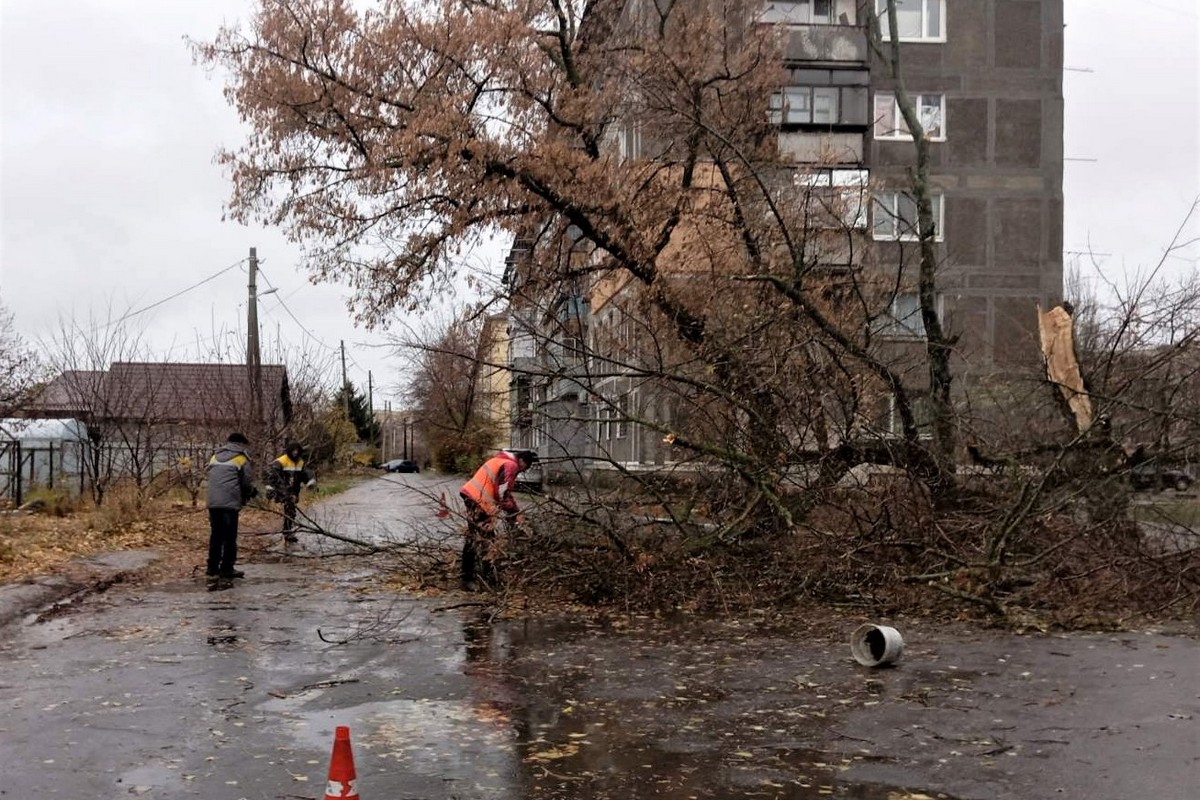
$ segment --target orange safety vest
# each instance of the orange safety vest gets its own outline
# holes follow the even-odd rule
[[[508,467],[515,471],[518,467],[516,459],[508,453],[500,453],[488,460],[479,468],[471,479],[461,487],[460,493],[471,499],[488,513],[493,515],[497,513],[496,505],[502,497],[502,486],[500,482],[501,468]]]

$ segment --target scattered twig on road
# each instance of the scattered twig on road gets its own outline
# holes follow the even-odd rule
[[[439,613],[469,607],[486,607],[493,604],[488,601],[468,601],[464,602],[440,607],[432,609],[429,613]]]
[[[380,552],[383,548],[368,542],[332,532],[326,529],[314,520],[302,510],[297,507],[296,514],[300,529],[306,532],[314,533],[363,548],[371,553]]]
[[[1014,749],[1014,746],[1010,745],[1004,745],[989,750],[983,751],[978,754],[980,756],[987,756],[998,755]]]
[[[274,690],[267,692],[271,696],[280,699],[282,699],[316,689],[327,688],[344,684],[358,683],[361,679],[353,678],[348,679],[333,679],[314,683],[303,686],[289,694],[289,693]]]
[[[843,739],[866,743],[873,745],[877,744],[874,740],[853,736],[845,733],[831,726],[826,726],[826,730],[838,737]]]
[[[344,645],[356,640],[369,638],[394,644],[403,644],[416,641],[415,636],[399,640],[388,640],[387,635],[399,629],[404,621],[412,614],[411,606],[401,614],[394,616],[393,611],[398,603],[394,602],[389,605],[387,609],[377,614],[374,619],[368,622],[360,622],[352,633],[342,638],[329,638],[321,630],[317,629],[318,638],[326,644],[339,645]]]

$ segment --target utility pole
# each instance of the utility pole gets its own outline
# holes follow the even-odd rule
[[[263,422],[263,412],[261,378],[261,362],[257,308],[257,288],[256,284],[258,263],[255,247],[250,247],[248,269],[247,354],[246,354],[252,411],[254,415],[254,426],[258,427]]]
[[[374,447],[376,443],[375,417],[373,402],[373,378],[372,371],[368,369],[368,398],[369,422],[371,433],[371,443]]]
[[[396,452],[395,433],[395,419],[392,413],[392,402],[387,400],[386,407],[387,413],[385,419],[385,424],[383,432],[384,445],[394,458]]]
[[[340,344],[341,354],[341,360],[343,383],[344,407],[345,414],[348,421],[350,420],[350,392],[347,374],[345,349],[344,340],[341,340]]]

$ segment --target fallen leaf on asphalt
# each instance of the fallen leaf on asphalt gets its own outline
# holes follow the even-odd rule
[[[550,748],[532,754],[526,757],[525,761],[545,761],[561,759],[574,755],[579,751],[579,745],[575,743],[569,743],[564,745]]]

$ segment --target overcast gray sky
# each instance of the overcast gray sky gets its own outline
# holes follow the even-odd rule
[[[1200,192],[1200,3],[1195,0],[1065,0],[1066,15],[1064,92],[1066,104],[1065,154],[1068,159],[1097,159],[1093,161],[1069,161],[1064,165],[1065,250],[1107,253],[1097,259],[1107,278],[1120,283],[1121,276],[1155,264]],[[1167,261],[1172,277],[1196,269],[1200,247],[1193,247]],[[1200,219],[1193,219],[1190,237],[1200,236]]]
[[[222,97],[220,78],[195,67],[182,37],[210,38],[223,22],[245,18],[250,0],[0,0],[0,299],[15,315],[19,331],[34,339],[52,334],[60,314],[107,319],[110,305],[118,314],[152,305],[242,259],[256,245],[266,278],[281,291],[259,302],[264,340],[306,341],[309,350],[333,359],[339,340],[346,340],[352,381],[365,387],[368,368],[375,374],[377,407],[398,380],[398,364],[381,345],[384,337],[354,328],[345,307],[345,289],[311,285],[297,267],[298,250],[275,231],[243,227],[220,220],[229,187],[212,157],[219,147],[240,142],[240,124]],[[1200,3],[1192,0],[1066,0],[1066,155],[1072,159],[1065,167],[1066,249],[1102,252],[1101,267],[1112,279],[1155,261],[1200,190]],[[247,282],[241,267],[135,318],[159,354],[194,358],[197,343],[223,331],[242,336]],[[1195,268],[1199,247],[1169,262],[1177,273]],[[976,0],[949,0],[951,14],[975,5]],[[294,323],[279,300],[305,323],[306,334]]]

